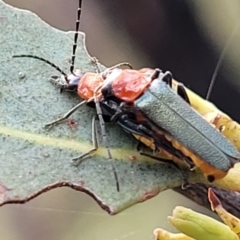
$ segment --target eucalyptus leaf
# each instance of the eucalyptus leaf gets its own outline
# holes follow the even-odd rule
[[[0,204],[13,203],[23,203],[44,192],[57,187],[68,186],[74,189],[86,192],[95,198],[100,205],[110,213],[113,214],[125,208],[154,196],[165,189],[182,185],[182,176],[172,164],[164,164],[152,161],[139,155],[136,150],[137,142],[115,124],[105,124],[117,174],[119,179],[120,191],[117,192],[116,183],[110,162],[107,157],[106,151],[99,136],[99,149],[91,158],[87,159],[77,167],[71,165],[71,159],[87,151],[92,148],[91,134],[91,119],[96,114],[94,109],[84,106],[71,116],[70,121],[59,125],[48,131],[43,128],[44,124],[59,117],[82,100],[76,95],[71,93],[60,93],[49,81],[50,75],[60,75],[55,69],[43,62],[29,58],[11,58],[16,54],[33,54],[47,59],[62,68],[65,72],[69,72],[69,61],[71,56],[73,39],[73,32],[66,33],[53,28],[44,22],[34,14],[28,11],[16,9],[0,1],[0,42],[1,46],[0,59]],[[79,36],[76,65],[84,71],[96,71],[85,46],[85,36],[82,32]]]

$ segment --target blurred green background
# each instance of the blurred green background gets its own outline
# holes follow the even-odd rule
[[[104,64],[109,66],[122,61],[131,62],[134,67],[159,67],[164,70],[171,70],[175,78],[205,97],[214,69],[229,36],[236,30],[218,75],[217,82],[212,93],[211,100],[236,120],[240,120],[240,114],[238,108],[240,102],[239,93],[239,75],[240,51],[239,47],[240,37],[240,2],[236,0],[229,1],[221,0],[213,0],[209,1],[201,0],[164,0],[107,0],[103,1],[91,0],[83,0],[83,5],[81,23],[81,29],[86,33],[87,47],[91,55],[95,56]],[[81,239],[118,240],[124,239],[131,240],[143,240],[152,239],[152,231],[157,227],[173,230],[167,222],[167,217],[178,204],[215,216],[211,212],[199,206],[173,191],[167,191],[148,201],[134,206],[115,216],[110,216],[105,212],[87,195],[65,188],[61,188],[50,191],[23,205],[5,205],[0,210],[0,238],[6,240],[56,239],[61,240]],[[78,0],[5,0],[5,2],[17,7],[30,10],[40,16],[44,21],[61,30],[74,30]]]

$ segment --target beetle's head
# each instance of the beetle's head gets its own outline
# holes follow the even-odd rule
[[[77,69],[73,72],[75,73],[65,74],[67,75],[63,74],[59,77],[60,76],[51,76],[51,77],[50,81],[56,86],[60,88],[62,90],[73,91],[77,91],[78,86],[79,82],[85,73],[80,69]]]

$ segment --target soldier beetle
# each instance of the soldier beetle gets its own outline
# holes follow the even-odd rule
[[[86,153],[73,159],[76,166],[84,159],[96,151],[98,147],[96,137],[96,118],[100,123],[104,146],[105,146],[110,160],[112,157],[107,138],[105,128],[105,116],[109,117],[139,141],[153,150],[161,152],[162,151],[169,155],[171,160],[178,164],[184,162],[192,168],[196,166],[204,173],[210,182],[224,177],[228,171],[236,162],[240,160],[240,154],[232,144],[216,129],[212,126],[190,106],[188,97],[184,88],[181,84],[177,87],[177,92],[172,91],[172,74],[168,71],[164,73],[158,69],[155,70],[146,68],[138,70],[134,70],[129,63],[120,63],[101,72],[98,67],[96,59],[93,59],[96,65],[97,72],[93,73],[89,72],[84,73],[79,69],[74,70],[75,56],[79,31],[81,8],[82,1],[79,0],[79,7],[77,13],[76,30],[74,38],[73,50],[70,70],[70,74],[67,74],[54,64],[40,57],[32,55],[15,55],[12,57],[28,57],[38,59],[52,66],[62,74],[61,77],[52,77],[50,81],[62,90],[72,90],[77,92],[82,101],[69,111],[61,118],[45,125],[51,127],[64,121],[73,113],[84,104],[88,105],[92,103],[96,107],[97,117],[93,117],[92,124],[93,134],[92,138],[93,144],[93,148]],[[119,187],[117,172],[112,164],[118,191]],[[126,66],[131,69],[121,69],[122,66]],[[157,158],[152,155],[147,155],[153,158]]]

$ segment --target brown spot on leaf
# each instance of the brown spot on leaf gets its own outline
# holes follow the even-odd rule
[[[155,196],[160,192],[159,189],[153,189],[152,191],[146,192],[145,193],[139,201],[139,202],[143,202]]]
[[[6,192],[10,189],[7,189],[4,185],[3,186],[1,182],[0,185],[0,206],[2,202],[6,201],[7,197]]]

